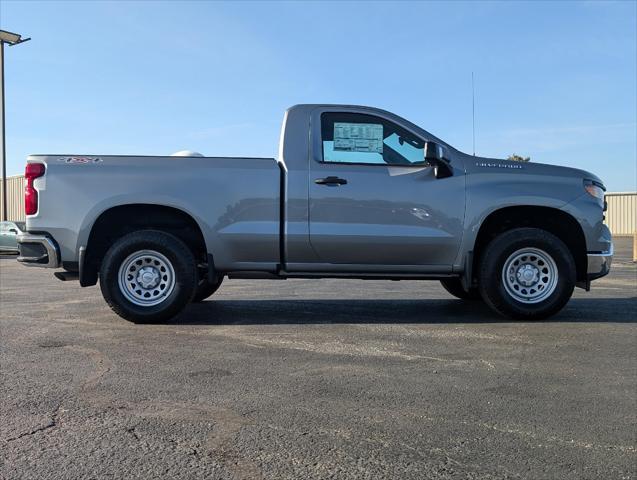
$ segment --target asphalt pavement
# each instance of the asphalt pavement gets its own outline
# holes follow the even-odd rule
[[[98,287],[82,289],[76,282],[60,282],[47,270],[20,266],[11,256],[0,257],[0,371],[1,375],[0,470],[1,479],[151,479],[155,478],[284,479],[362,478],[369,479],[517,479],[629,479],[637,477],[637,265],[631,261],[630,239],[618,237],[612,274],[594,283],[591,293],[579,289],[562,313],[543,322],[514,322],[499,318],[481,303],[453,300],[437,282],[407,281],[307,280],[268,281],[228,280],[209,301],[191,306],[169,325],[134,325],[114,315],[103,301]]]

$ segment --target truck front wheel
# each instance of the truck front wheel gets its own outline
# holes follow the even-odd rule
[[[146,230],[127,234],[115,242],[105,255],[100,270],[100,286],[104,298],[113,311],[123,318],[138,323],[156,323],[166,321],[180,312],[193,298],[197,284],[197,269],[195,259],[189,248],[178,238],[170,234],[159,231]]]
[[[479,286],[481,295],[487,304],[498,313],[514,319],[533,320],[546,318],[560,311],[570,299],[574,289],[576,274],[575,264],[572,254],[561,240],[549,232],[535,228],[517,228],[500,234],[488,244],[481,259],[479,271]]]

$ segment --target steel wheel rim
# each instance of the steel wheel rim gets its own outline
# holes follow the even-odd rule
[[[508,294],[517,301],[526,304],[533,304],[538,303],[546,299],[555,291],[558,280],[558,270],[554,260],[549,254],[539,248],[524,248],[512,253],[505,262],[502,271],[502,282]]]
[[[171,294],[175,286],[176,280],[173,265],[163,254],[153,250],[141,250],[131,254],[121,263],[118,274],[118,282],[121,293],[132,303],[139,306],[148,307],[160,304]]]

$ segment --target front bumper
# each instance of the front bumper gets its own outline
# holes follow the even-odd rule
[[[588,261],[587,266],[587,279],[590,281],[604,276],[609,273],[613,257],[613,246],[612,242],[608,251],[597,253],[588,253],[587,256]]]
[[[19,235],[17,239],[19,254],[17,261],[27,266],[32,266],[48,268],[58,268],[60,265],[60,257],[58,245],[51,237],[40,234],[23,233]]]

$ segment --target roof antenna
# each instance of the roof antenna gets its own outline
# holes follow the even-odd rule
[[[473,147],[473,155],[475,158],[475,99],[474,78],[474,74],[473,70],[471,75],[472,87],[472,125]]]

